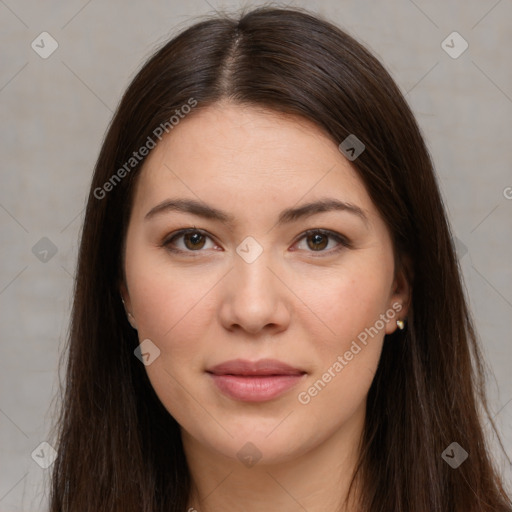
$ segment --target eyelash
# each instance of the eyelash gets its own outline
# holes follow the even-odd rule
[[[314,229],[310,229],[301,234],[294,243],[294,245],[311,235],[320,234],[335,240],[339,245],[335,249],[314,251],[313,250],[307,251],[311,253],[316,257],[321,257],[324,255],[330,255],[338,252],[346,248],[351,248],[352,246],[349,240],[344,236],[338,233],[325,229],[318,228]],[[182,254],[192,257],[196,257],[200,254],[193,254],[203,252],[201,248],[195,251],[178,249],[172,246],[172,242],[188,234],[198,233],[208,238],[213,241],[212,237],[208,233],[201,229],[195,228],[186,228],[177,231],[165,238],[161,245],[163,247],[173,253]]]

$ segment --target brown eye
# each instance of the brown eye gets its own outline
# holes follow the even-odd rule
[[[307,237],[307,243],[309,248],[315,251],[323,250],[328,244],[328,236],[324,234],[320,233],[315,233]]]
[[[323,255],[329,255],[346,248],[351,248],[352,246],[349,240],[345,236],[333,231],[321,229],[314,229],[304,232],[296,247],[301,250],[306,251],[310,253],[314,252],[319,253],[318,256]]]
[[[183,235],[186,248],[192,250],[202,249],[205,244],[205,236],[197,232],[193,232],[195,233],[191,233]]]
[[[173,235],[165,239],[162,243],[162,247],[164,247],[171,252],[192,256],[192,253],[198,253],[193,256],[198,255],[206,250],[215,248],[215,244],[211,237],[200,230],[188,228],[174,233]]]

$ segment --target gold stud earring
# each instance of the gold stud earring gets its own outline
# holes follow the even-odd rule
[[[403,330],[405,329],[405,324],[403,320],[397,320],[397,325],[398,329],[402,331]]]

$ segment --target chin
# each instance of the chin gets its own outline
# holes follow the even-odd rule
[[[236,425],[227,423],[222,424],[232,437],[221,427],[200,431],[196,429],[186,430],[182,427],[182,436],[186,436],[191,443],[202,445],[204,449],[215,452],[229,460],[234,461],[249,468],[254,466],[284,464],[294,460],[314,447],[316,435],[312,432],[308,434],[299,424],[293,425],[284,425],[288,420],[282,420],[287,415],[281,413],[279,418],[263,419],[259,422],[249,418],[245,421],[238,419]]]

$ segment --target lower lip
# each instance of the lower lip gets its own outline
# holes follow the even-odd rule
[[[249,402],[261,402],[270,400],[279,396],[298,384],[305,375],[282,375],[260,376],[247,376],[221,375],[209,374],[220,391],[232,399]]]

